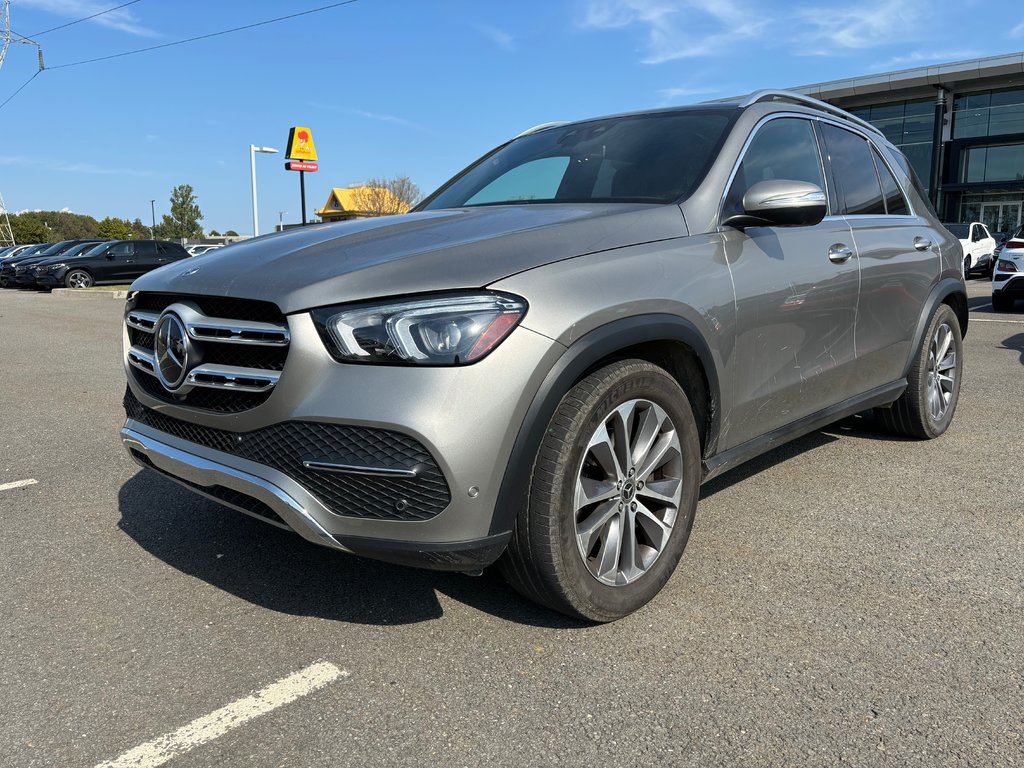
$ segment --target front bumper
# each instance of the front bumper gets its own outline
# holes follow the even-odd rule
[[[288,317],[292,342],[280,381],[265,403],[238,413],[216,413],[172,404],[145,391],[128,365],[131,397],[147,410],[132,418],[131,407],[121,438],[134,461],[166,475],[190,489],[246,513],[293,530],[314,543],[382,560],[441,570],[476,571],[496,560],[511,535],[512,522],[496,516],[498,493],[514,443],[543,375],[564,351],[564,347],[521,326],[490,356],[470,366],[414,368],[336,363],[328,355],[308,314]],[[347,500],[311,479],[294,461],[296,449],[278,444],[282,428],[310,425],[378,434],[384,430],[416,442],[433,459],[437,477],[451,492],[442,505],[418,519],[383,514],[408,497],[411,511],[417,507],[415,494],[396,498],[384,484],[371,489],[356,477],[347,488],[357,488]],[[395,464],[392,450],[373,436],[361,444],[377,446],[383,467]],[[256,444],[273,447],[273,457],[258,448]]]
[[[268,479],[174,447],[135,430],[130,419],[121,431],[122,441],[130,457],[139,465],[153,470],[197,493],[263,521],[295,532],[311,542],[349,553],[400,564],[437,570],[474,571],[489,565],[500,556],[510,537],[510,532],[468,541],[427,543],[396,540],[379,540],[333,534],[324,528],[311,511],[322,511],[322,505],[303,488],[282,474]]]
[[[34,275],[34,284],[40,287],[53,288],[63,287],[63,272],[57,273],[52,273],[48,272]]]

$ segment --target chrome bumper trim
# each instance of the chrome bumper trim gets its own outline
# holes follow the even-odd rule
[[[254,498],[268,506],[299,534],[312,542],[346,552],[351,551],[337,542],[293,497],[277,486],[256,476],[175,448],[135,431],[127,425],[121,430],[122,442],[133,461],[145,468],[150,468],[134,454],[138,450],[156,467],[173,480],[178,479],[185,488],[202,494],[202,487],[222,486]],[[267,520],[210,495],[211,499],[267,522]]]
[[[418,478],[418,472],[414,469],[387,468],[342,464],[329,462],[313,461],[306,460],[302,462],[304,468],[313,470],[374,477],[382,477],[412,479]]]

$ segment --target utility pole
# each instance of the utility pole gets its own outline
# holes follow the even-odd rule
[[[156,239],[155,236],[155,199],[151,199],[151,215],[152,219],[151,234],[151,239]]]
[[[43,53],[38,43],[12,31],[10,23],[10,0],[3,0],[2,18],[0,18],[0,68],[2,68],[8,49],[12,43],[26,44],[36,46],[38,58],[38,68],[36,75],[44,69]],[[14,239],[6,207],[0,194],[0,247],[15,245]]]

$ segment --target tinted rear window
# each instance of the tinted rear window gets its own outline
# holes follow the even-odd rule
[[[420,210],[500,204],[578,202],[634,202],[667,203],[689,196],[702,179],[736,116],[735,110],[696,110],[609,118],[553,128],[519,138],[483,158],[428,199]]]
[[[953,235],[959,239],[968,239],[968,230],[969,228],[967,224],[946,224],[945,226]]]

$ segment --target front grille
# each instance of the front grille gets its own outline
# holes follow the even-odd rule
[[[436,461],[420,443],[409,436],[388,430],[315,422],[284,422],[251,432],[233,432],[182,421],[144,406],[128,389],[123,400],[127,417],[172,436],[279,470],[300,484],[334,514],[355,518],[402,521],[421,521],[435,517],[450,504],[450,490]],[[389,469],[416,470],[415,478],[376,477],[323,471],[304,467],[302,462],[319,462]]]
[[[274,304],[268,302],[224,297],[201,296],[186,294],[138,293],[127,303],[125,315],[130,345],[152,356],[155,351],[155,325],[162,312],[174,303],[184,303],[192,308],[187,311],[197,327],[189,343],[195,354],[189,367],[212,366],[237,377],[233,380],[223,375],[198,376],[195,385],[190,383],[173,392],[167,390],[157,377],[151,365],[130,365],[130,375],[143,391],[162,402],[221,413],[235,413],[255,408],[269,398],[276,383],[276,377],[251,391],[252,371],[283,372],[289,349],[286,318]],[[234,336],[224,329],[232,324],[257,324]],[[248,382],[247,388],[237,385]]]

